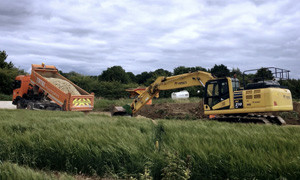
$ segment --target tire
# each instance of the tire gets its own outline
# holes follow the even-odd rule
[[[21,101],[22,100],[18,100],[16,104],[16,108],[19,109],[24,109],[24,107]]]
[[[46,110],[52,111],[55,110],[51,107],[47,107]]]
[[[27,106],[28,111],[29,110],[33,110],[34,106],[34,103],[33,102],[29,102]]]

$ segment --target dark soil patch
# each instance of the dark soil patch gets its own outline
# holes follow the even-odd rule
[[[143,116],[154,119],[201,119],[205,118],[204,113],[203,107],[203,103],[201,102],[199,103],[171,103],[157,104],[147,105],[142,108],[137,114]]]

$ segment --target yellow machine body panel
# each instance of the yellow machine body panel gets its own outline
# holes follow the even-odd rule
[[[208,104],[204,104],[204,110],[206,115],[221,114],[238,114],[260,112],[270,112],[289,111],[293,110],[292,98],[290,90],[282,88],[272,88],[268,87],[270,88],[253,89],[237,91],[233,91],[233,97],[229,97],[228,99],[222,101],[211,107],[210,108]],[[228,108],[228,103],[230,105]]]

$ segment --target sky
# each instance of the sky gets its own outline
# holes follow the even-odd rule
[[[121,66],[127,71],[136,74],[146,71],[154,71],[161,68],[171,71],[178,66],[212,68],[216,64],[225,64],[229,69],[236,68],[243,70],[274,66],[290,70],[291,78],[300,78],[300,0],[141,0],[49,0],[45,1],[37,0],[0,0],[0,50],[5,50],[8,55],[7,61],[12,61],[16,67],[30,71],[31,64],[44,64],[54,65],[64,72],[74,71],[87,75],[99,75],[103,70],[116,65]]]

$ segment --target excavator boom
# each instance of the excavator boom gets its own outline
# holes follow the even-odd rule
[[[150,86],[146,88],[146,90],[135,99],[130,106],[133,114],[137,113],[144,105],[159,93],[159,91],[164,90],[168,90],[182,88],[194,86],[201,86],[205,87],[205,83],[210,80],[214,79],[214,77],[209,73],[202,71],[198,71],[196,72],[183,74],[169,77],[158,77]]]

